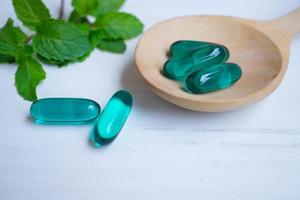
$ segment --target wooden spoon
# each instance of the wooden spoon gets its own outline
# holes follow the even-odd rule
[[[164,21],[154,26],[144,33],[138,44],[135,57],[137,68],[146,81],[150,88],[155,93],[166,100],[184,108],[198,111],[213,112],[218,112],[231,110],[259,101],[271,94],[280,84],[287,69],[290,45],[292,37],[300,32],[300,7],[297,10],[282,18],[273,21],[263,22],[225,16],[190,16],[180,17]],[[243,72],[243,76],[236,84],[229,88],[221,91],[199,95],[190,94],[182,90],[180,85],[176,81],[168,79],[162,75],[162,69],[164,64],[168,58],[167,54],[171,44],[179,40],[191,40],[206,41],[225,45],[230,51],[231,56],[228,62],[233,62],[239,64],[242,68]]]

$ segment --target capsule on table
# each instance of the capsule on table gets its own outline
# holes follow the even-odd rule
[[[133,104],[133,100],[132,96],[129,92],[121,90],[117,92],[113,95],[109,101],[101,114],[93,131],[90,138],[92,142],[96,147],[100,147],[108,144],[112,142],[117,137],[124,125],[130,113]]]
[[[217,64],[222,63],[227,61],[229,57],[229,52],[227,48],[221,45],[210,43],[204,43],[202,42],[194,44],[190,42],[186,45],[183,41],[182,43],[178,42],[171,46],[171,52],[172,56],[164,65],[163,71],[165,75],[169,78],[177,80],[181,80],[186,78],[191,74],[195,72]]]
[[[38,100],[31,105],[30,111],[31,115],[37,123],[54,124],[77,124],[86,123],[96,119],[99,115],[101,111],[100,106],[95,101],[87,99],[77,98],[46,98]]]
[[[242,74],[242,70],[241,69],[237,64],[231,63],[223,63],[221,64],[215,65],[204,70],[201,70],[194,73],[189,76],[186,81],[186,85],[187,89],[193,93],[197,94],[201,94],[215,91],[227,88],[229,87],[241,78]]]

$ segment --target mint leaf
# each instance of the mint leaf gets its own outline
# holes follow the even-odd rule
[[[24,45],[28,37],[18,28],[13,26],[13,20],[9,18],[3,28],[0,29],[0,54],[15,56],[18,48],[19,47]]]
[[[67,60],[65,61],[59,61],[51,59],[44,58],[43,56],[39,55],[37,55],[38,59],[42,62],[49,65],[57,65],[58,67],[62,67],[67,65],[71,62]]]
[[[117,11],[121,8],[125,1],[126,0],[98,0],[99,2],[98,8],[96,14],[97,16],[102,15],[108,12]]]
[[[103,30],[104,29],[97,29],[95,30],[91,30],[89,36],[90,41],[93,46],[95,47],[99,44],[98,43],[104,39],[105,39],[106,36]]]
[[[13,63],[15,60],[13,56],[2,54],[0,54],[0,63]]]
[[[31,47],[27,46],[26,47],[19,51],[18,59],[17,60],[19,64],[17,71],[15,75],[15,84],[17,88],[18,94],[24,98],[24,99],[29,101],[33,101],[37,100],[36,89],[37,85],[43,80],[46,78],[46,74],[42,67],[42,66],[37,60],[32,57],[32,51]]]
[[[99,4],[99,0],[72,0],[72,4],[74,8],[79,14],[82,17],[89,15],[94,15],[96,12]]]
[[[85,60],[90,55],[92,51],[89,52],[85,55],[75,60],[70,60],[60,61],[52,59],[48,59],[43,57],[40,55],[38,55],[39,60],[40,60],[44,63],[51,65],[57,65],[59,67],[64,67],[68,65],[69,64],[76,62],[81,62]]]
[[[82,18],[89,15],[96,16],[102,15],[108,12],[117,11],[121,8],[125,1],[126,0],[72,0],[72,4],[74,8]]]
[[[78,26],[75,24],[67,22],[60,20],[47,20],[42,23],[36,27],[37,34],[33,38],[33,46],[35,51],[43,57],[47,59],[59,61],[75,60],[87,54],[91,51],[92,47],[89,41],[88,32],[85,27]]]
[[[45,20],[50,19],[50,15],[48,10],[47,8],[41,0],[13,0],[13,5],[17,16],[23,23],[25,25],[32,29],[36,27],[41,21]]]
[[[143,25],[138,18],[130,14],[122,12],[110,12],[98,17],[97,18],[95,25],[97,28],[102,29],[107,39],[115,40],[124,39],[130,39],[139,35],[143,30]]]
[[[68,21],[74,23],[79,24],[83,23],[87,23],[88,21],[86,17],[81,17],[81,15],[75,10],[74,9],[71,13],[69,18]]]
[[[124,53],[126,50],[126,45],[124,41],[122,40],[102,40],[98,43],[97,47],[102,50],[111,52],[116,53]]]

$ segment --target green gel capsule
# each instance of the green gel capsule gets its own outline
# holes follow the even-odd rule
[[[163,70],[164,74],[169,78],[177,80],[187,79],[185,78],[196,71],[204,69],[213,65],[219,64],[227,61],[229,57],[229,52],[226,47],[216,44],[209,43],[205,43],[205,44],[201,42],[201,46],[198,42],[198,47],[191,51],[187,53],[185,50],[189,48],[186,46],[182,47],[181,51],[179,47],[180,43],[175,44],[171,49],[173,55],[165,64]]]
[[[242,72],[241,68],[236,64],[232,63],[222,63],[203,70],[198,71],[190,75],[186,81],[186,85],[187,89],[193,93],[197,94],[201,94],[215,91],[227,88],[229,87],[241,78]]]
[[[96,126],[90,136],[91,141],[96,147],[100,147],[106,145],[110,143],[117,137],[125,123],[130,113],[133,104],[133,100],[132,96],[129,92],[121,90],[115,93],[111,98],[104,109],[99,118],[97,122]]]
[[[101,110],[99,105],[94,101],[88,99],[76,98],[46,98],[38,100],[31,105],[30,111],[31,115],[37,123],[54,124],[80,124],[89,122],[96,119],[100,113]]]
[[[200,41],[182,40],[181,40],[172,44],[170,48],[170,55],[173,56],[180,56],[188,54],[195,50],[199,49],[197,48],[202,48],[206,47],[210,45],[213,45],[213,43],[204,42]]]

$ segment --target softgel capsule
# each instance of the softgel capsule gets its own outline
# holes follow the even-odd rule
[[[30,111],[31,115],[37,123],[63,124],[69,124],[86,123],[96,119],[99,115],[101,111],[100,105],[94,101],[88,99],[76,98],[46,98],[38,100],[31,105]]]

